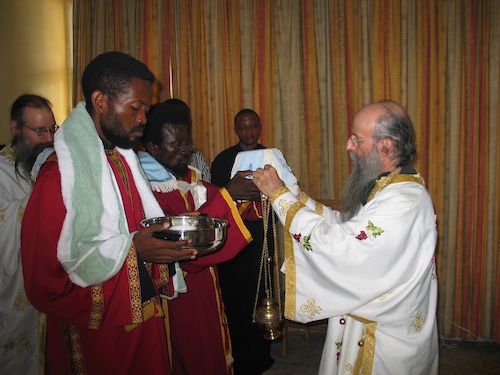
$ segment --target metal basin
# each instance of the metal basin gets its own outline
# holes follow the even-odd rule
[[[225,241],[226,237],[226,231],[228,224],[226,220],[208,217],[209,216],[170,216],[166,217],[160,217],[141,220],[142,227],[148,227],[154,224],[163,223],[170,223],[169,229],[158,231],[152,233],[152,237],[173,241],[184,239],[191,239],[192,243],[180,248],[195,248],[198,252],[198,256],[202,256],[213,252],[221,248]]]

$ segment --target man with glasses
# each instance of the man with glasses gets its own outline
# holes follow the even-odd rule
[[[148,123],[142,141],[147,152],[139,152],[141,163],[150,181],[154,193],[166,215],[180,215],[189,211],[198,211],[209,216],[227,220],[228,224],[225,246],[215,252],[181,264],[182,270],[177,271],[185,274],[187,291],[164,301],[166,316],[166,325],[172,345],[173,374],[183,374],[228,375],[233,374],[233,359],[226,315],[219,284],[219,278],[215,265],[230,259],[240,252],[252,239],[234,203],[236,199],[259,199],[259,191],[249,179],[245,178],[250,172],[239,172],[224,189],[202,180],[202,172],[190,165],[191,155],[195,150],[191,137],[191,123],[188,111],[177,102],[168,101],[153,105],[148,114]],[[197,344],[193,353],[193,343]]]
[[[438,339],[436,323],[437,283],[434,258],[437,237],[436,220],[432,201],[422,178],[410,165],[415,154],[413,126],[404,108],[394,101],[382,101],[365,106],[354,117],[351,135],[345,146],[353,161],[353,170],[344,187],[341,211],[336,211],[319,204],[302,192],[295,195],[285,186],[271,166],[253,172],[253,181],[270,200],[274,209],[291,237],[285,252],[286,318],[304,323],[328,318],[328,330],[320,367],[320,374],[360,373],[437,375],[438,363]]]
[[[192,153],[191,160],[189,164],[193,167],[197,168],[201,172],[201,176],[202,180],[207,182],[211,182],[211,174],[210,167],[204,155],[199,149],[195,149]],[[188,105],[183,101],[179,99],[175,98],[171,98],[165,101],[173,105],[177,105],[179,110],[184,112],[188,121],[188,126],[192,128],[192,122],[191,111]]]
[[[33,184],[30,173],[36,158],[41,151],[53,145],[54,135],[57,128],[50,102],[41,96],[30,94],[24,94],[17,98],[12,105],[10,127],[13,137],[10,143],[0,151],[0,237],[2,241],[2,249],[0,253],[0,368],[3,372],[11,374],[39,374],[39,322],[38,313],[26,298],[20,254],[21,250],[20,239],[21,221]]]

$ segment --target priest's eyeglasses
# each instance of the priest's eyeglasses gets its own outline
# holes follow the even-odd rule
[[[362,138],[358,138],[353,135],[348,139],[352,142],[353,145],[357,146],[358,143],[366,140],[371,139],[380,140],[385,138],[389,138],[391,137],[378,136]]]
[[[43,127],[39,128],[32,128],[26,125],[22,125],[25,127],[34,132],[39,136],[41,137],[46,135],[49,133],[53,135],[57,130],[60,127],[56,124],[48,128]]]
[[[354,136],[351,136],[349,139],[353,145],[357,146],[358,143],[371,138],[372,137],[366,138],[358,138]]]

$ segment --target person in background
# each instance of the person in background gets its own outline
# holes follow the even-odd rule
[[[437,238],[436,219],[432,201],[422,178],[410,165],[415,153],[413,126],[404,108],[396,102],[388,100],[366,105],[354,117],[351,135],[345,146],[353,161],[353,169],[343,189],[342,211],[335,211],[314,201],[304,193],[292,194],[279,178],[274,168],[268,165],[253,172],[253,181],[269,198],[274,210],[290,235],[292,246],[285,249],[285,273],[287,289],[285,295],[285,318],[305,323],[328,318],[328,330],[320,366],[320,374],[406,374],[432,375],[438,372],[438,338],[436,320],[437,294],[438,290],[434,256]]]
[[[245,220],[245,224],[254,239],[240,254],[231,260],[218,265],[220,280],[232,341],[236,375],[254,375],[259,374],[270,368],[274,362],[270,354],[271,342],[265,339],[261,330],[253,321],[253,317],[264,237],[264,229],[262,217],[262,207],[260,201],[252,201],[240,203],[240,211],[250,206],[254,212],[258,213],[259,218]],[[212,183],[218,186],[226,186],[230,179],[232,169],[236,156],[240,152],[266,148],[258,142],[262,128],[259,116],[256,112],[250,109],[242,109],[234,118],[234,129],[239,139],[239,143],[223,151],[214,159],[211,167]],[[272,254],[273,248],[272,230],[271,230],[267,239]],[[259,290],[259,302],[265,296],[263,290]]]
[[[252,239],[233,201],[237,199],[259,199],[259,191],[249,179],[243,177],[251,172],[240,172],[223,189],[202,180],[200,171],[189,165],[191,155],[194,151],[191,135],[191,123],[187,111],[168,100],[165,102],[153,105],[148,114],[148,124],[142,141],[147,152],[139,152],[141,163],[149,179],[155,195],[165,213],[172,216],[181,215],[188,211],[198,211],[210,217],[228,220],[227,236],[224,246],[215,252],[181,264],[187,286],[187,293],[179,293],[177,298],[166,301],[166,324],[172,344],[173,354],[173,374],[190,374],[222,375],[233,373],[233,360],[226,316],[219,285],[218,274],[214,265],[232,258],[242,250]],[[196,342],[196,350],[192,349]]]
[[[166,264],[196,258],[196,249],[177,249],[189,241],[167,241],[151,237],[153,232],[169,227],[158,224],[141,229],[141,219],[164,216],[144,175],[132,146],[142,137],[152,99],[152,86],[155,78],[146,65],[130,56],[119,52],[106,52],[93,59],[86,67],[81,79],[85,101],[78,104],[61,126],[54,139],[54,151],[39,169],[35,186],[25,212],[21,233],[24,278],[27,296],[34,306],[47,315],[47,332],[45,373],[56,374],[170,374],[170,367],[163,313],[157,288],[164,283],[164,294],[174,293],[172,276],[164,272]]]
[[[57,125],[51,108],[51,104],[46,98],[32,94],[25,94],[18,97],[11,106],[10,130],[13,135],[11,142],[0,151],[0,237],[2,241],[2,248],[0,252],[0,366],[2,373],[17,374],[38,374],[40,370],[40,347],[39,336],[42,332],[39,323],[39,314],[29,302],[25,292],[21,260],[21,222],[33,185],[30,173],[38,154],[46,148],[52,146]]]
[[[191,159],[189,165],[201,171],[201,179],[207,182],[211,182],[211,174],[210,167],[204,155],[199,149],[195,148],[191,154]],[[183,101],[176,98],[172,98],[167,100],[165,102],[173,105],[177,105],[180,111],[182,111],[188,120],[188,126],[192,129],[192,118],[190,109],[188,105]]]

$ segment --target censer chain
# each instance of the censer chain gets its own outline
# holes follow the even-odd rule
[[[273,288],[271,267],[273,266],[274,274],[276,282],[278,309],[281,313],[281,300],[279,283],[278,264],[278,256],[277,235],[275,217],[271,213],[271,205],[267,197],[261,194],[262,212],[263,220],[264,238],[262,254],[260,264],[255,301],[254,302],[253,321],[255,324],[255,319],[262,281],[264,278],[264,289],[267,298],[273,298]],[[273,259],[270,258],[269,253],[268,237],[269,223],[269,217],[271,214],[274,249]]]

